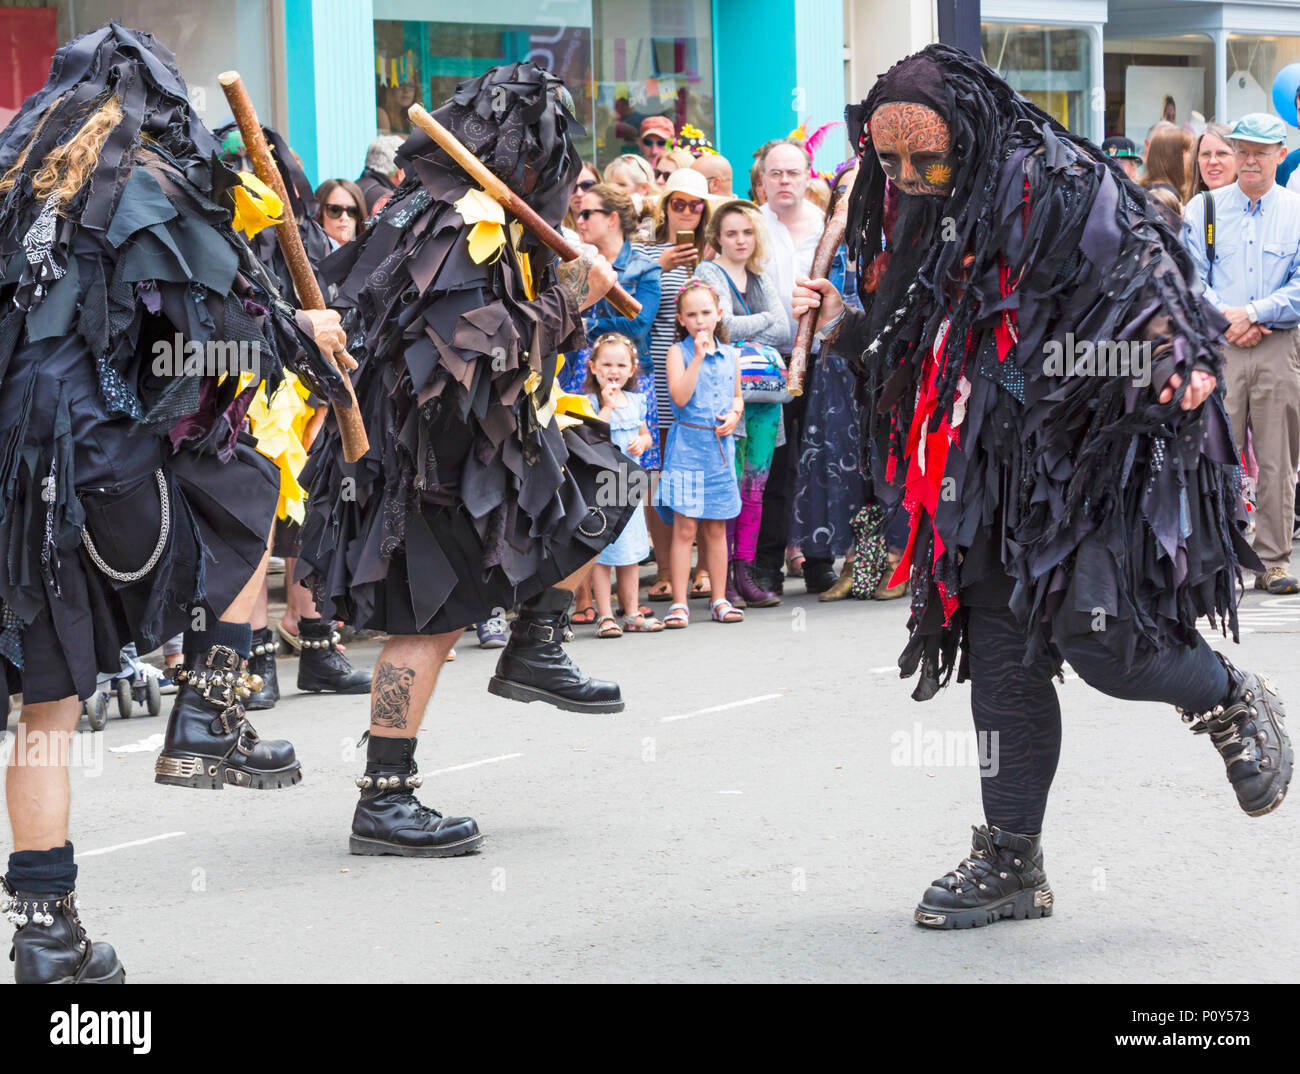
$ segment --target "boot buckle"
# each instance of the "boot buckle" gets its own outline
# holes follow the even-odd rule
[[[547,643],[551,643],[555,641],[556,635],[555,627],[546,626],[536,623],[529,623],[529,633],[531,638],[536,641]]]

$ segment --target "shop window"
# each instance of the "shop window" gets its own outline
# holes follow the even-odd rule
[[[1092,80],[1092,45],[1088,32],[1081,28],[994,23],[983,23],[982,28],[982,59],[1003,77],[1018,92],[1055,118],[1072,133],[1089,135]]]
[[[591,26],[559,23],[548,25],[520,25],[504,22],[480,23],[464,22],[463,7],[453,21],[380,20],[375,23],[377,125],[381,133],[408,133],[411,129],[406,109],[418,102],[432,111],[450,98],[459,82],[483,73],[492,66],[525,61],[536,63],[561,77],[573,96],[579,117],[590,132],[592,111],[591,90]],[[590,156],[592,135],[577,142],[584,159]]]
[[[604,162],[624,153],[638,153],[636,138],[638,125],[648,116],[661,115],[670,118],[678,130],[689,124],[701,130],[710,141],[715,140],[710,0],[597,0],[595,5],[596,45],[596,133],[598,158]]]

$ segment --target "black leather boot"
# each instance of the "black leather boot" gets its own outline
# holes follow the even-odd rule
[[[354,669],[343,653],[337,651],[340,635],[331,621],[322,620],[317,625],[301,619],[299,623],[302,648],[300,655],[297,685],[300,690],[312,692],[331,692],[343,694],[365,694],[371,691],[372,672],[368,669]]]
[[[1006,832],[994,826],[973,827],[972,852],[955,869],[931,884],[915,910],[914,919],[919,925],[939,929],[982,927],[1003,918],[1025,919],[1051,916],[1054,897],[1044,871],[1041,847],[1041,833],[1030,836]]]
[[[106,943],[90,941],[79,918],[75,892],[70,891],[61,896],[33,895],[12,889],[4,879],[0,878],[0,909],[16,927],[10,958],[15,964],[15,979],[17,984],[120,984],[125,982],[125,972],[113,947]]]
[[[593,713],[622,712],[625,706],[617,683],[586,677],[564,652],[561,641],[572,593],[566,590],[549,588],[522,606],[510,627],[510,638],[499,659],[496,671],[489,684],[489,691],[496,695],[524,702],[543,701],[564,710]]]
[[[251,693],[244,706],[246,710],[263,710],[273,708],[280,698],[276,665],[276,654],[279,644],[278,639],[268,627],[253,631],[252,653],[248,662],[248,672],[250,676],[259,676],[262,681],[262,688]]]
[[[1250,816],[1262,816],[1276,809],[1284,800],[1293,771],[1293,749],[1283,723],[1285,709],[1272,681],[1265,676],[1238,669],[1226,657],[1216,653],[1228,674],[1231,684],[1229,699],[1205,714],[1177,710],[1196,734],[1207,734],[1224,761],[1227,774],[1242,809]]]
[[[423,783],[414,760],[415,738],[374,737],[367,732],[367,760],[364,775],[355,780],[362,793],[354,814],[349,850],[355,855],[390,855],[420,857],[460,856],[475,851],[483,839],[474,818],[444,818],[438,811],[422,805],[412,792]]]
[[[225,784],[256,789],[276,789],[298,783],[303,777],[291,743],[282,740],[262,741],[246,719],[243,703],[261,684],[246,674],[243,660],[233,649],[219,645],[211,647],[199,660],[197,667],[181,669],[178,673],[179,688],[167,728],[164,746],[156,765],[156,783],[202,789],[221,789]]]

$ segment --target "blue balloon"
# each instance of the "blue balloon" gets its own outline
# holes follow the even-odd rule
[[[1289,64],[1282,68],[1275,78],[1272,87],[1272,98],[1274,109],[1283,120],[1293,126],[1298,126],[1296,103],[1297,90],[1300,90],[1300,62]]]

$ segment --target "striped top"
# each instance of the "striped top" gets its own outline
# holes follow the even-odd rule
[[[671,346],[677,341],[676,302],[679,291],[693,273],[693,269],[683,266],[664,272],[661,281],[661,300],[659,310],[650,330],[650,354],[653,362],[655,391],[660,429],[673,425],[673,405],[669,394],[666,376],[666,355]],[[675,246],[672,242],[658,243],[633,243],[633,249],[657,262],[662,252]]]

